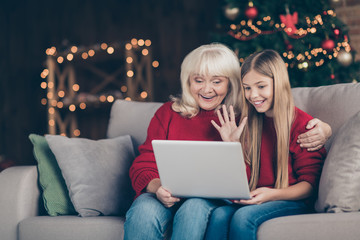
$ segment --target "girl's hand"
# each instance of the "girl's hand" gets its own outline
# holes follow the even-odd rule
[[[220,134],[223,141],[230,142],[235,142],[239,141],[241,135],[246,124],[247,118],[248,117],[244,118],[238,126],[237,125],[235,121],[235,114],[233,108],[233,106],[230,106],[230,117],[228,113],[225,105],[222,106],[223,112],[223,117],[221,114],[220,110],[216,111],[221,125],[220,127],[216,122],[212,120],[211,122]]]
[[[321,148],[330,137],[331,137],[332,133],[331,127],[326,123],[316,118],[310,120],[305,128],[310,129],[312,129],[300,135],[299,136],[297,142],[300,143],[300,147],[305,148],[309,151],[315,151]]]
[[[247,200],[243,199],[241,200],[234,200],[234,203],[245,205],[262,204],[262,203],[275,200],[276,192],[278,189],[267,188],[265,187],[260,187],[262,188],[258,188],[253,191],[250,192],[251,199]]]
[[[172,207],[175,203],[180,201],[180,198],[173,197],[170,192],[169,192],[164,188],[162,186],[158,188],[156,192],[156,195],[158,199],[164,206],[168,208]]]

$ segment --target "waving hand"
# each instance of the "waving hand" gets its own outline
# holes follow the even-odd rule
[[[221,114],[220,110],[216,111],[221,125],[220,127],[216,122],[212,120],[211,122],[216,129],[217,129],[220,134],[223,141],[231,142],[235,142],[240,140],[239,139],[241,135],[246,124],[247,118],[246,116],[241,122],[240,122],[238,127],[235,121],[235,114],[232,106],[231,105],[229,109],[230,113],[230,117],[228,113],[225,105],[223,105],[222,107],[223,113],[223,117]]]

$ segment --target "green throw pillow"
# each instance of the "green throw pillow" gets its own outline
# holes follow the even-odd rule
[[[29,137],[34,147],[33,152],[34,152],[34,156],[38,163],[39,182],[42,189],[42,196],[44,201],[44,205],[47,212],[50,216],[67,215],[75,215],[77,214],[70,199],[67,187],[63,178],[59,167],[55,157],[50,148],[44,136],[34,134],[30,134]]]

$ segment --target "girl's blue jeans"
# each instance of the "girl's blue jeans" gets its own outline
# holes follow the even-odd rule
[[[190,240],[193,239],[204,239],[209,218],[213,209],[218,206],[217,201],[199,198],[191,198],[181,201],[171,208],[167,208],[158,200],[154,194],[148,193],[143,193],[135,200],[126,215],[126,219],[124,227],[124,240],[130,240],[139,239],[143,240],[150,239],[164,239],[165,233],[172,227],[172,239]]]
[[[236,239],[239,240],[256,240],[258,227],[264,222],[273,218],[290,215],[303,214],[308,212],[308,206],[302,201],[273,201],[255,205],[250,205],[244,206],[233,204],[222,206],[215,209],[212,213],[206,234],[206,240]]]

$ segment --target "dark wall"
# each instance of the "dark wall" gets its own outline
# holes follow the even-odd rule
[[[53,46],[60,48],[73,45],[82,46],[89,46],[103,42],[126,41],[134,37],[152,40],[153,56],[161,63],[155,77],[155,101],[166,101],[170,94],[175,94],[179,92],[179,70],[182,59],[189,51],[202,44],[210,42],[209,33],[214,30],[221,1],[217,0],[126,0],[79,1],[69,0],[58,1],[40,0],[19,0],[17,1],[1,1],[0,12],[0,146],[0,155],[8,159],[12,159],[18,164],[33,164],[32,146],[28,138],[29,133],[45,134],[47,131],[46,108],[40,104],[41,98],[45,97],[45,91],[39,87],[42,80],[39,75],[44,68],[45,54],[46,48]]]

